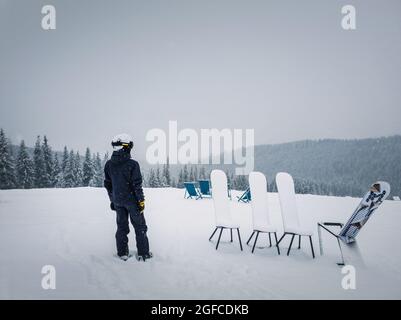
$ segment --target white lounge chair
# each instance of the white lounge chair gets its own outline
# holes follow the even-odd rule
[[[217,250],[221,239],[222,233],[224,229],[229,229],[231,237],[231,242],[233,242],[233,229],[236,229],[237,231],[241,251],[243,250],[240,233],[239,226],[237,223],[235,223],[232,217],[230,209],[230,202],[227,196],[228,193],[227,180],[226,174],[221,170],[213,170],[211,173],[211,183],[213,191],[213,201],[215,213],[215,222],[216,228],[208,240],[211,241],[216,231],[220,229],[218,240],[216,246],[216,250]]]
[[[387,182],[381,181],[373,183],[370,189],[365,195],[347,222],[344,224],[337,222],[318,222],[318,234],[319,238],[320,254],[323,255],[323,250],[321,232],[322,229],[328,232],[328,233],[336,238],[341,254],[341,261],[337,265],[344,265],[345,261],[341,243],[347,247],[347,249],[357,249],[356,242],[356,237],[363,226],[369,219],[372,214],[383,202],[390,194],[390,186]],[[338,233],[331,229],[330,227],[337,227],[341,228]]]
[[[309,237],[310,244],[312,253],[312,257],[315,258],[314,250],[312,241],[313,231],[306,228],[300,223],[296,201],[294,183],[293,179],[289,173],[281,172],[276,175],[276,182],[279,195],[282,216],[284,229],[284,234],[280,239],[277,245],[283,240],[286,235],[292,235],[291,241],[287,252],[287,256],[289,255],[295,236],[299,236],[298,249],[302,248],[301,247],[301,236]]]
[[[280,254],[280,250],[278,245],[277,234],[277,229],[270,222],[268,201],[267,194],[267,183],[266,178],[264,174],[260,172],[251,172],[249,175],[249,181],[250,191],[252,195],[252,199],[251,203],[252,207],[252,215],[253,231],[247,242],[248,245],[256,232],[255,240],[252,249],[252,253],[254,252],[258,238],[260,233],[267,233],[269,237],[269,241],[270,247],[272,247],[271,234],[272,232],[274,235],[278,254]]]

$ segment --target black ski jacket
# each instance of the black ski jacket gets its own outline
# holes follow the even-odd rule
[[[111,159],[106,162],[104,170],[105,176],[104,185],[107,190],[110,200],[116,206],[124,206],[137,205],[137,203],[144,200],[144,197],[142,185],[142,175],[141,175],[139,163],[131,158],[130,152],[123,149],[113,152]]]

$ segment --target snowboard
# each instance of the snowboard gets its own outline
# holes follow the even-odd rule
[[[368,192],[364,196],[359,204],[353,213],[350,218],[340,231],[339,236],[345,243],[351,243],[355,241],[355,238],[359,232],[369,219],[373,213],[383,202],[390,194],[390,185],[386,182],[382,181],[378,181],[373,184]],[[378,186],[379,190],[375,190],[374,186]]]

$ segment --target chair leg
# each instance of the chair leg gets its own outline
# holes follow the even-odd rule
[[[230,233],[231,241],[229,242],[233,242],[233,231],[230,227]]]
[[[238,237],[241,250],[242,252],[243,250],[242,244],[241,240],[239,228],[237,228]]]
[[[337,236],[337,240],[341,255],[342,262],[336,264],[341,265],[343,265],[341,266],[345,265],[345,262],[342,250],[340,241],[338,237]]]
[[[317,224],[318,228],[317,226],[318,232],[318,237],[319,243],[320,255],[323,255],[324,251],[323,253],[323,245],[322,241],[321,228],[319,223]]]
[[[218,229],[217,227],[216,227],[209,239],[210,242],[211,240]]]
[[[284,233],[280,239],[279,240],[277,244],[278,245],[283,239],[287,234],[288,233]]]
[[[222,226],[220,232],[216,246],[216,251],[218,248],[219,244],[223,230],[223,228]]]
[[[252,253],[254,253],[255,248],[258,238],[260,232],[258,231],[257,231],[255,239],[252,250]]]
[[[269,239],[269,247],[272,247],[271,237],[271,233],[270,232],[268,233]]]
[[[313,247],[312,236],[309,236],[309,237],[311,248],[313,260],[315,258],[314,249]]]
[[[301,235],[299,235],[299,238],[298,249],[302,248],[301,247]]]
[[[294,238],[295,238],[295,234],[293,234],[291,240],[290,245],[287,252],[287,257],[289,255],[292,245]]]
[[[276,244],[277,250],[279,255],[280,255],[280,251],[277,238],[277,234],[275,231],[274,233]]]
[[[251,240],[253,237],[255,233],[255,232],[254,230],[246,243],[248,245]]]

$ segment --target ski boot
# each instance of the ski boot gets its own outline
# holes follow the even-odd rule
[[[150,251],[148,254],[140,255],[137,254],[136,257],[138,261],[144,261],[144,262],[149,259],[153,257],[153,255]]]
[[[127,253],[122,255],[118,255],[118,256],[121,260],[126,261],[131,257],[132,257],[132,253],[131,255],[128,251]]]

